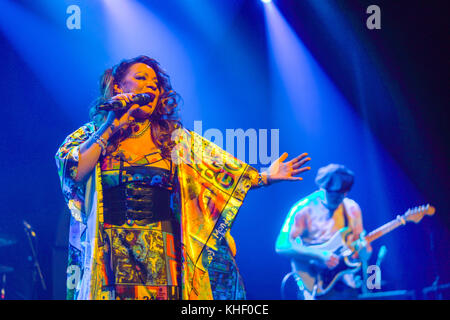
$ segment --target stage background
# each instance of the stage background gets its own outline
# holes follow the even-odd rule
[[[280,281],[289,269],[289,261],[274,252],[276,238],[291,205],[315,190],[314,177],[318,168],[331,162],[345,164],[355,172],[356,182],[349,196],[361,205],[366,230],[370,231],[413,206],[430,203],[436,207],[436,215],[395,231],[374,243],[374,260],[381,245],[386,245],[388,251],[382,266],[382,290],[416,290],[417,296],[439,276],[439,283],[449,283],[448,263],[449,235],[448,227],[449,153],[447,136],[448,112],[448,17],[442,1],[377,1],[382,13],[382,29],[369,31],[366,26],[368,1],[276,1],[277,10],[292,33],[280,38],[286,30],[282,25],[270,25],[274,20],[260,1],[228,1],[221,3],[194,1],[189,6],[181,1],[131,1],[123,8],[109,8],[101,1],[62,1],[56,5],[53,1],[1,0],[0,27],[0,94],[2,105],[0,152],[2,173],[0,199],[0,232],[18,239],[14,246],[0,247],[0,264],[16,268],[7,278],[7,294],[10,299],[64,299],[68,220],[68,211],[63,201],[53,155],[66,136],[88,121],[88,105],[97,95],[98,79],[103,70],[122,59],[145,53],[158,59],[171,76],[173,85],[184,99],[181,113],[185,126],[193,130],[195,120],[201,120],[203,129],[279,129],[280,152],[287,151],[291,157],[303,152],[310,153],[312,170],[304,176],[304,182],[283,183],[250,192],[232,229],[237,245],[237,259],[250,299],[280,299]],[[23,219],[31,224],[38,235],[38,254],[48,290],[33,292],[30,250],[22,225]],[[66,7],[76,3],[81,9],[81,30],[68,30]],[[296,60],[308,64],[304,73],[288,74],[289,66],[296,70]],[[285,45],[287,68],[283,63],[278,44]],[[140,12],[131,22],[121,15]]]

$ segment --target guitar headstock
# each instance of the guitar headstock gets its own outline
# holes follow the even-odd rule
[[[433,215],[435,212],[435,208],[428,204],[425,206],[421,206],[408,209],[404,215],[403,214],[404,219],[408,221],[412,221],[416,223],[420,222],[424,215]]]

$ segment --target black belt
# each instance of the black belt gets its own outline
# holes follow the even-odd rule
[[[128,220],[132,220],[140,225],[153,223],[166,220],[172,219],[170,204],[170,191],[160,187],[150,186],[144,182],[131,182],[126,184],[106,189],[103,194],[104,222],[113,225],[122,225]]]

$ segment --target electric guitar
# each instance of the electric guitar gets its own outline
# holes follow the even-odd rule
[[[347,226],[339,231],[329,240],[323,244],[310,246],[308,247],[320,250],[329,250],[339,257],[339,263],[334,269],[329,269],[324,265],[313,261],[305,263],[297,263],[297,267],[301,270],[293,271],[294,277],[298,284],[302,282],[308,296],[318,296],[325,295],[344,274],[352,274],[356,272],[360,269],[362,263],[354,257],[354,253],[358,251],[361,247],[361,239],[352,242],[347,239],[352,232]],[[412,221],[416,223],[420,222],[424,215],[433,215],[436,209],[430,205],[411,208],[404,214],[376,229],[362,238],[366,243],[370,243],[400,226]],[[301,282],[299,282],[298,276],[300,276]]]

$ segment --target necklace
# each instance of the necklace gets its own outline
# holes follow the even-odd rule
[[[137,132],[138,131],[137,133],[133,133],[128,137],[131,138],[137,138],[141,136],[149,129],[150,125],[150,120],[147,120],[147,123],[142,130],[141,129],[139,125],[138,128]],[[139,133],[139,130],[141,130],[141,131]]]

